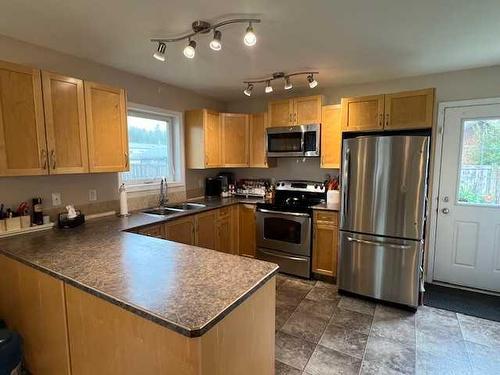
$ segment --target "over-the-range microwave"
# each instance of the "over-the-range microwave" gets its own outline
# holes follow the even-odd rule
[[[267,128],[266,133],[267,137],[266,144],[266,153],[268,157],[316,157],[320,156],[320,124],[311,124],[307,125]]]

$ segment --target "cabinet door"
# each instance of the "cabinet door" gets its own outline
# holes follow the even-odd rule
[[[287,100],[270,101],[268,104],[268,119],[270,127],[274,127],[287,126],[293,124],[293,119],[294,107],[293,100],[285,99]]]
[[[232,242],[232,232],[231,219],[228,215],[227,217],[222,218],[217,221],[216,240],[216,250],[227,253],[231,254],[233,253]]]
[[[250,126],[249,124],[250,132],[250,167],[255,167],[264,168],[268,167],[268,164],[266,154],[266,137],[267,117],[267,113],[258,113],[250,115]]]
[[[44,106],[50,174],[83,173],[88,172],[88,161],[87,134],[85,116],[85,107],[83,81],[73,78],[63,76],[48,72],[42,72],[42,81],[44,101]]]
[[[247,167],[249,163],[248,142],[248,134],[249,116],[246,114],[234,114],[224,113],[221,114],[222,138],[222,155],[223,161],[222,163],[224,167]]]
[[[48,174],[47,154],[43,110],[41,76],[39,70],[0,61],[0,176],[42,175]]]
[[[341,103],[341,111],[342,131],[375,131],[383,129],[384,105],[384,95],[376,95],[374,96],[370,96],[347,98],[342,98]]]
[[[241,204],[239,208],[239,255],[247,256],[251,257],[255,257],[256,243],[256,230],[255,205],[247,204]]]
[[[435,89],[431,88],[422,90],[401,92],[385,95],[385,118],[384,129],[404,129],[431,128],[433,123],[434,93]]]
[[[111,87],[95,83],[84,82],[88,142],[89,158],[89,166],[90,172],[113,172],[126,171],[129,169],[128,156],[128,145],[126,113],[126,96],[124,90]]]
[[[190,216],[192,217],[183,218],[171,221],[166,223],[164,230],[166,239],[172,241],[186,244],[191,245],[195,245],[195,228],[194,217]]]
[[[334,168],[339,169],[340,167],[341,152],[342,136],[340,122],[340,114],[341,110],[339,105],[330,105],[326,106],[323,106],[322,111],[321,136],[321,168]]]
[[[219,113],[213,111],[205,110],[204,128],[205,136],[204,140],[205,156],[205,166],[208,168],[221,166],[222,162],[221,157],[221,143],[222,137],[221,130],[220,117]]]
[[[312,263],[312,268],[313,272],[327,276],[336,277],[337,271],[338,241],[339,234],[337,217],[337,213],[333,212],[315,212],[314,219],[313,246]]]
[[[316,96],[300,97],[294,99],[294,107],[293,124],[298,125],[321,123],[322,121],[322,96]]]
[[[215,250],[216,248],[216,242],[217,210],[213,210],[207,212],[198,214],[196,217],[196,245],[202,247]]]
[[[158,224],[158,225],[149,226],[147,227],[139,228],[136,233],[147,236],[151,237],[160,238],[164,238],[163,228],[162,225]]]

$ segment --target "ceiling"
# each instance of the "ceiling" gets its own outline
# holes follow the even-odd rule
[[[209,1],[195,0],[43,0],[0,0],[0,34],[115,67],[127,71],[188,89],[225,101],[243,99],[243,79],[264,77],[275,71],[289,72],[304,69],[313,69],[321,72],[317,78],[321,86],[341,85],[500,64],[500,21],[500,1],[496,0],[349,0],[213,0]],[[210,35],[199,36],[196,58],[187,60],[182,53],[185,43],[179,42],[167,46],[167,63],[159,63],[151,57],[154,47],[148,40],[152,37],[165,37],[179,34],[189,30],[191,22],[197,19],[213,21],[229,16],[250,15],[260,17],[263,23],[255,25],[258,42],[254,47],[247,47],[241,42],[246,24],[227,25],[222,31],[223,50],[217,53],[208,48]],[[295,86],[306,85],[305,78],[295,78]],[[263,95],[263,85],[254,88],[254,95]]]

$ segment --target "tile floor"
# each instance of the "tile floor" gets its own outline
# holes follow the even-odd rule
[[[481,319],[423,306],[415,313],[355,298],[338,295],[336,286],[322,282],[309,281],[278,275],[276,311],[276,375],[385,374],[500,374],[500,323]]]

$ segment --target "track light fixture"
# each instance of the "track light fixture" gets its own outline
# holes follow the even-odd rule
[[[271,85],[270,80],[268,80],[265,88],[265,92],[266,94],[274,92],[273,91],[273,89]]]
[[[247,96],[251,96],[254,85],[250,83],[246,86],[248,87],[244,90],[244,94]]]
[[[218,30],[214,30],[214,35],[213,39],[210,43],[209,45],[212,50],[216,51],[220,51],[222,47],[221,40],[222,35],[220,31]]]
[[[165,62],[166,60],[165,51],[166,53],[166,47],[165,43],[160,42],[159,44],[158,42],[158,47],[156,51],[154,52],[153,57],[158,60],[162,62]]]
[[[167,38],[155,38],[151,39],[151,42],[158,43],[158,49],[153,56],[160,61],[165,61],[165,56],[166,44],[188,39],[188,44],[183,51],[184,55],[188,58],[194,58],[195,54],[196,42],[191,38],[199,34],[206,34],[213,30],[214,34],[212,39],[209,44],[211,49],[217,51],[221,50],[222,46],[221,40],[222,36],[222,32],[218,29],[227,25],[237,23],[248,23],[243,40],[245,45],[252,46],[256,44],[257,39],[253,28],[253,24],[262,22],[261,20],[256,18],[237,18],[220,21],[214,24],[200,20],[193,22],[191,26],[192,30],[184,34],[177,37]]]
[[[313,74],[309,74],[307,78],[309,85],[310,88],[315,88],[318,84],[318,82],[314,79]]]
[[[195,53],[196,43],[194,40],[189,39],[188,45],[184,48],[183,52],[184,56],[191,59],[195,57]]]
[[[248,85],[244,92],[245,95],[250,96],[255,83],[266,83],[265,93],[268,94],[273,92],[273,88],[271,85],[271,81],[279,79],[284,79],[285,81],[284,89],[289,90],[293,88],[291,77],[302,75],[307,75],[307,81],[310,88],[314,88],[319,84],[314,78],[314,74],[318,75],[320,73],[316,71],[302,71],[298,72],[290,73],[287,74],[283,72],[275,72],[269,77],[258,79],[247,80],[243,82]]]

